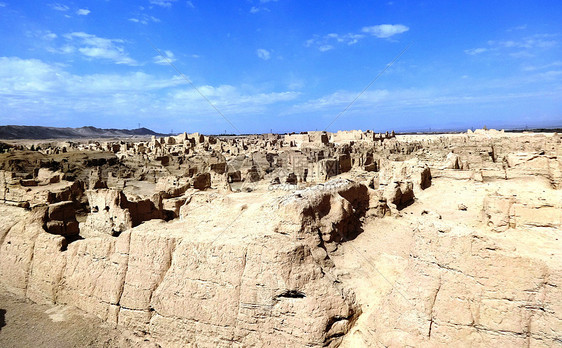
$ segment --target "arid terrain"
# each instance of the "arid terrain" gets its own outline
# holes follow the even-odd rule
[[[494,130],[478,130],[460,134],[404,135],[351,131],[218,137],[184,133],[176,136],[120,140],[3,140],[0,145],[0,347],[111,347],[115,346],[182,347],[562,347],[562,136],[556,133],[506,133]]]

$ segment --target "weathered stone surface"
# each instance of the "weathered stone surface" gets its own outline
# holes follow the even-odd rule
[[[91,212],[88,216],[86,221],[81,225],[81,229],[84,235],[92,235],[101,233],[110,235],[130,229],[133,225],[131,215],[128,209],[124,207],[126,198],[121,191],[109,189],[86,190]]]
[[[25,296],[28,284],[30,268],[34,255],[35,242],[37,238],[43,231],[40,224],[27,224],[24,219],[4,229],[4,235],[0,249],[0,277],[8,290],[21,296]]]
[[[9,158],[0,157],[0,212],[0,283],[10,291],[36,302],[75,306],[123,329],[130,329],[164,347],[269,346],[343,347],[392,346],[558,346],[562,322],[562,247],[559,231],[562,226],[560,136],[522,135],[485,131],[453,135],[400,135],[355,131],[334,133],[312,132],[299,134],[214,137],[186,133],[142,142],[66,143],[44,146],[35,158],[28,150],[22,158],[11,149]],[[84,194],[84,183],[92,179],[92,188]],[[38,186],[21,186],[27,180],[35,180]]]
[[[203,190],[211,187],[211,177],[209,173],[204,173],[196,176],[193,181],[193,187],[197,189]]]

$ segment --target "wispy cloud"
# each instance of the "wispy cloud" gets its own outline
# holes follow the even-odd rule
[[[192,1],[186,1],[186,3],[187,7],[191,8],[195,8],[195,7]]]
[[[492,40],[488,41],[488,45],[492,47],[505,48],[520,48],[524,49],[541,48],[548,48],[556,46],[558,43],[558,41],[552,39],[552,35],[534,35],[536,36],[526,37],[520,40],[514,40],[496,41]]]
[[[263,60],[268,60],[271,58],[271,54],[268,50],[261,48],[256,50],[256,53],[259,58]]]
[[[48,5],[50,7],[54,10],[64,12],[69,10],[70,8],[67,6],[63,4],[57,3],[53,3]]]
[[[362,32],[369,34],[378,38],[388,38],[398,34],[404,33],[410,29],[406,26],[401,24],[392,25],[394,24],[383,24],[379,25],[365,27],[362,28]]]
[[[271,12],[271,11],[268,7],[262,6],[252,6],[249,11],[249,13],[254,14],[256,14],[260,12]]]
[[[217,87],[205,85],[198,87],[199,91],[204,95],[216,106],[223,112],[231,115],[235,114],[254,113],[263,112],[268,105],[284,102],[291,101],[297,98],[301,94],[298,92],[283,92],[253,93],[243,88],[236,87],[231,85],[222,85]],[[178,90],[171,95],[172,98],[167,102],[169,109],[178,111],[187,109],[192,112],[199,113],[207,112],[209,106],[201,102],[201,96],[191,88],[188,89]]]
[[[158,55],[153,58],[153,60],[155,64],[164,65],[168,65],[168,64],[177,60],[173,52],[169,50],[164,50],[163,53],[165,57],[161,56],[163,55]]]
[[[139,65],[134,59],[130,58],[122,45],[124,41],[120,39],[111,39],[99,37],[94,35],[82,32],[72,32],[63,36],[68,40],[68,44],[64,46],[63,53],[72,53],[77,52],[88,58],[111,60],[116,64]]]
[[[506,30],[508,32],[514,31],[523,30],[527,29],[527,25],[525,25],[527,24],[523,25],[512,27]]]
[[[357,43],[361,39],[365,37],[364,35],[351,33],[345,34],[341,34],[332,33],[322,36],[316,36],[306,41],[305,44],[306,47],[310,47],[312,46],[317,47],[320,51],[324,52],[329,50],[334,49],[336,44],[342,44],[353,45]]]
[[[488,52],[488,53],[507,54],[515,58],[527,58],[534,57],[538,51],[543,50],[550,49],[559,45],[559,41],[555,38],[559,36],[555,34],[535,34],[537,35],[527,36],[519,39],[503,40],[491,40],[487,41],[487,47],[482,47],[463,50],[465,53],[471,55],[476,55]]]
[[[79,75],[68,72],[64,66],[49,64],[37,59],[24,59],[13,57],[0,57],[0,101],[4,113],[16,115],[11,122],[24,123],[44,123],[47,118],[51,123],[57,118],[61,119],[59,124],[67,126],[77,122],[77,115],[95,115],[102,125],[118,115],[126,123],[128,119],[135,125],[143,120],[146,125],[151,120],[156,127],[170,127],[161,123],[170,116],[171,125],[184,121],[189,122],[196,118],[209,118],[209,106],[193,88],[187,86],[186,81],[179,76],[160,78],[143,72]],[[213,104],[230,117],[237,115],[258,115],[266,111],[269,106],[294,100],[300,96],[298,92],[284,91],[278,92],[260,91],[250,86],[240,86],[224,85],[216,86],[204,85],[197,87]],[[154,122],[154,114],[161,115],[159,123]],[[190,115],[189,119],[184,118],[186,114]]]
[[[295,105],[291,108],[291,113],[301,113],[330,110],[338,110],[342,109],[346,106],[356,97],[358,92],[342,91],[338,91],[333,93]],[[366,105],[372,106],[377,103],[388,97],[390,91],[384,90],[366,91],[355,105],[356,109]]]
[[[39,39],[47,41],[51,41],[57,38],[59,36],[58,35],[49,30],[36,30],[34,31],[27,31],[25,34],[27,37]]]
[[[69,73],[59,65],[48,64],[38,59],[23,59],[15,57],[0,57],[0,90],[4,93],[13,93],[18,94],[23,93],[42,92],[85,93],[83,94],[98,93],[102,94],[129,91],[134,92],[152,90],[175,86],[185,83],[179,76],[169,79],[159,79],[142,72],[126,74],[105,74],[77,75]]]
[[[458,90],[454,89],[446,90],[434,88],[394,89],[395,90],[381,89],[365,92],[347,112],[348,115],[355,114],[360,115],[378,113],[385,113],[398,110],[402,113],[407,110],[412,112],[433,109],[440,106],[447,106],[470,105],[470,106],[495,104],[499,102],[505,102],[526,100],[536,100],[536,98],[556,98],[561,90],[536,90],[513,93],[498,89],[493,91],[488,90],[484,93],[478,90],[481,86],[472,90]],[[296,104],[286,111],[286,115],[297,114],[326,114],[333,117],[346,107],[357,95],[358,91],[339,91],[324,96]],[[541,77],[553,80],[562,76],[562,71],[550,71],[544,73]]]
[[[141,14],[136,17],[132,17],[127,20],[136,23],[138,23],[146,25],[150,22],[157,23],[161,20],[153,16],[150,16],[146,14]]]
[[[164,7],[171,7],[173,3],[177,1],[178,0],[149,0],[150,4],[156,5]]]
[[[322,36],[316,35],[305,42],[305,47],[314,47],[323,52],[336,48],[336,44],[354,45],[369,35],[379,38],[389,38],[392,36],[408,31],[409,27],[399,24],[395,25],[385,24],[367,27],[363,27],[360,33],[349,33],[345,34],[331,33]]]
[[[4,2],[0,2],[0,7],[5,7],[8,5]]]
[[[81,15],[85,16],[89,14],[91,11],[87,9],[78,9],[76,12],[77,15]]]
[[[470,49],[464,50],[465,53],[471,55],[477,55],[485,52],[489,50],[486,48],[473,48],[475,49]]]
[[[562,61],[555,61],[551,63],[538,66],[526,66],[522,69],[525,71],[534,71],[547,69],[555,67],[561,67],[562,65]]]

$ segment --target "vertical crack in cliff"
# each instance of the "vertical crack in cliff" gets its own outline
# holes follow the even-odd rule
[[[119,318],[121,310],[121,300],[124,290],[127,275],[129,267],[130,251],[132,236],[133,232],[129,233],[128,232],[127,239],[127,247],[126,254],[125,269],[122,276],[120,280],[120,285],[116,303],[115,304],[118,308],[117,314],[116,317],[116,325],[120,324],[119,323]]]
[[[31,245],[32,243],[31,250],[31,254],[30,261],[29,261],[25,279],[24,283],[25,289],[24,287],[25,297],[28,298],[29,282],[30,277],[31,279],[33,269],[33,265],[35,258],[35,247],[36,241],[39,235],[40,234],[36,234],[31,240]]]
[[[154,284],[151,289],[148,302],[150,312],[154,312],[151,304],[154,293],[159,288],[166,276],[171,267],[174,256],[173,256],[176,250],[177,246],[179,242],[175,239],[171,239],[172,243],[166,256],[166,262],[163,268],[161,269],[159,278]]]
[[[442,285],[442,280],[440,275],[439,279],[439,283],[437,288],[431,300],[429,315],[430,315],[430,321],[428,331],[428,338],[431,339],[431,335],[434,322],[434,308],[438,294],[440,290]]]
[[[240,274],[240,278],[239,282],[236,296],[237,298],[237,307],[238,305],[237,311],[235,329],[234,333],[239,327],[240,315],[241,315],[240,311],[242,307],[241,300],[241,293],[244,276],[246,269],[247,261],[248,247],[244,248],[244,252],[242,260],[242,271]],[[257,306],[261,305],[258,302]]]
[[[59,255],[57,255],[61,257],[61,265],[57,275],[53,282],[53,294],[52,300],[54,304],[58,303],[59,292],[61,291],[63,285],[62,280],[63,280],[63,276],[66,270],[67,264],[68,253],[66,253],[68,244],[66,237],[62,242]]]
[[[167,255],[167,261],[165,265],[161,271],[159,279],[155,282],[151,289],[149,296],[148,303],[148,307],[147,309],[149,313],[150,317],[148,320],[148,324],[151,323],[155,315],[160,315],[154,308],[152,303],[154,294],[159,288],[162,284],[172,265],[174,259],[174,255],[181,240],[179,241],[174,238],[172,240],[172,244]]]
[[[6,233],[0,235],[0,248],[3,244],[5,239],[10,232],[14,226],[16,226],[18,222],[16,222],[11,225],[11,226],[7,228]]]

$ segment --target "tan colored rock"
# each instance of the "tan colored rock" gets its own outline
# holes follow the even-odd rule
[[[81,233],[85,236],[99,234],[101,233],[111,235],[125,231],[129,229],[134,225],[129,210],[124,207],[126,199],[125,195],[120,190],[106,189],[98,189],[96,190],[90,190],[86,191],[91,211],[86,220],[80,227]]]
[[[193,181],[193,186],[195,189],[204,190],[211,187],[211,177],[209,173],[204,173],[196,176]]]
[[[513,205],[516,201],[514,197],[507,197],[500,195],[490,195],[485,197],[482,210],[482,221],[496,232],[503,232],[511,227],[515,227],[512,221],[513,211]]]
[[[267,346],[344,347],[408,346],[423,347],[466,346],[557,346],[562,328],[562,246],[559,233],[562,223],[560,189],[562,143],[559,136],[548,134],[522,134],[482,131],[471,134],[400,135],[355,131],[334,133],[316,132],[284,135],[220,136],[184,135],[142,141],[128,140],[83,143],[67,142],[42,145],[39,153],[28,144],[0,156],[0,247],[0,283],[4,288],[32,301],[75,306],[123,330],[130,330],[165,347]],[[91,179],[93,189],[84,194],[84,183]],[[60,173],[38,168],[46,162]]]

